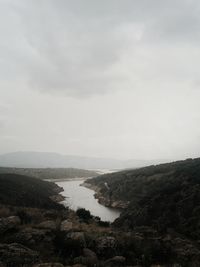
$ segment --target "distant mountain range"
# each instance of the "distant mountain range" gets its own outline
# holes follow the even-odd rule
[[[56,153],[40,152],[14,152],[0,155],[0,167],[7,167],[30,168],[70,168],[93,169],[104,169],[115,170],[131,168],[136,168],[159,163],[166,162],[166,160],[121,160],[105,158],[85,157],[82,156],[64,155]]]

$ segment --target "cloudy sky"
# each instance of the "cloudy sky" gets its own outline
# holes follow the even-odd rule
[[[49,151],[67,154],[117,158],[122,159],[153,159],[157,158],[174,159],[200,156],[200,0],[100,0],[0,0],[0,153],[15,151]]]

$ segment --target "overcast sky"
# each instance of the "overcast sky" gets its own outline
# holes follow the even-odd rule
[[[176,159],[200,156],[200,0],[100,0],[0,0],[0,153],[16,151],[49,151],[67,154],[126,159],[153,159],[157,158]]]

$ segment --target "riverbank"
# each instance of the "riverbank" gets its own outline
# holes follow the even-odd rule
[[[78,177],[74,178],[65,178],[51,179],[45,179],[45,181],[51,182],[55,182],[70,181],[82,181],[93,178],[94,177],[87,177],[89,178],[81,177]]]
[[[81,184],[81,186],[83,186],[94,191],[95,192],[94,196],[98,201],[103,206],[115,209],[123,210],[127,208],[129,204],[129,202],[128,201],[114,200],[108,195],[110,194],[104,195],[101,192],[101,187],[98,186],[90,183],[89,182],[88,178],[86,181]]]

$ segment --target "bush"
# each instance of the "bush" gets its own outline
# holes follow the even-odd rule
[[[76,257],[80,255],[82,250],[82,245],[80,241],[81,240],[74,240],[66,237],[64,233],[61,231],[57,231],[54,240],[54,244],[56,253],[60,256],[64,258],[68,258],[69,257],[71,258]]]
[[[101,219],[98,223],[99,226],[104,227],[109,227],[110,226],[110,222],[106,221],[101,221]]]
[[[26,212],[23,210],[19,210],[16,215],[20,218],[22,224],[27,224],[31,223],[32,219],[30,215]]]
[[[89,210],[87,210],[83,208],[79,208],[76,212],[76,213],[80,219],[81,219],[86,222],[92,218],[92,216]]]

